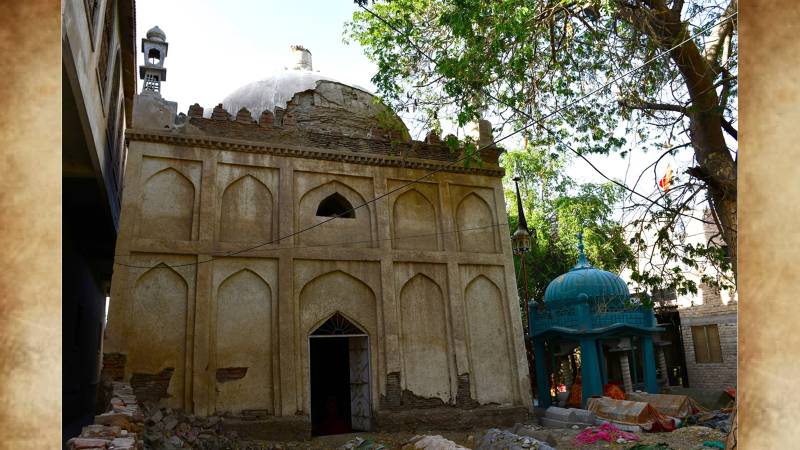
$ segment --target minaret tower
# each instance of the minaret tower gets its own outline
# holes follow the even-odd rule
[[[160,92],[161,82],[166,80],[166,68],[164,68],[164,60],[167,55],[168,45],[165,34],[157,25],[148,31],[145,38],[142,39],[142,52],[144,55],[144,64],[139,66],[139,75],[143,82],[142,94],[154,94],[160,97]]]

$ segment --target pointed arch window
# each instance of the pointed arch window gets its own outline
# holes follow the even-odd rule
[[[337,192],[335,192],[321,201],[317,209],[316,214],[317,216],[326,217],[355,218],[355,212],[350,202],[343,196]]]

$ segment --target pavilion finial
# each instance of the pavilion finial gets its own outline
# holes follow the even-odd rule
[[[577,264],[572,268],[575,269],[584,268],[588,268],[592,267],[588,260],[588,259],[585,253],[585,248],[583,238],[583,230],[577,233],[579,255]]]

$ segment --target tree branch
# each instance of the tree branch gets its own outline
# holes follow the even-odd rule
[[[721,118],[721,124],[723,129],[732,137],[736,140],[738,141],[738,133],[731,123],[731,122],[723,118]]]
[[[619,100],[618,103],[620,106],[631,109],[648,110],[670,111],[679,113],[686,114],[687,110],[683,106],[672,104],[659,103],[649,102],[643,102],[631,103],[627,101],[623,100]]]
[[[713,28],[705,47],[704,52],[704,56],[709,65],[714,68],[719,72],[720,65],[718,61],[726,40],[733,32],[734,28],[734,22],[735,18],[732,17],[718,24]],[[731,0],[722,15],[724,17],[728,17],[737,12],[738,8],[737,0]]]

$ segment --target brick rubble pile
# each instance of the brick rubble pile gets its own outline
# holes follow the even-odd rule
[[[144,430],[144,416],[137,400],[130,385],[126,383],[114,382],[112,386],[112,395],[106,412],[95,417],[95,423],[84,427],[80,436],[70,439],[67,443],[68,450],[143,450],[144,446],[141,435]]]

